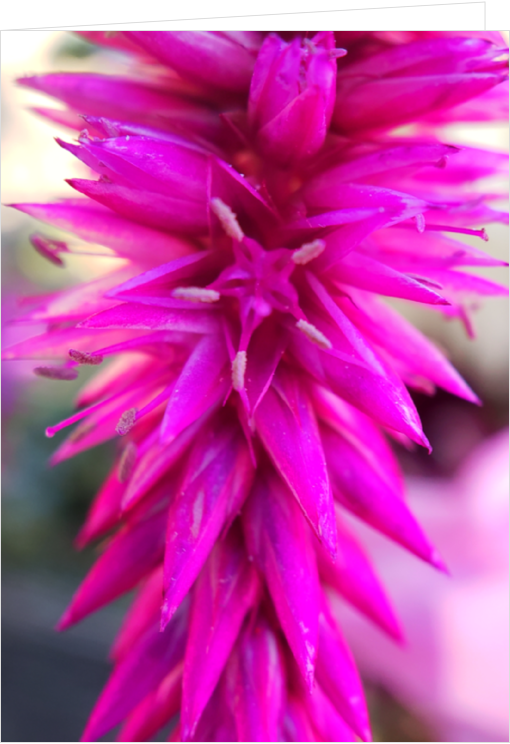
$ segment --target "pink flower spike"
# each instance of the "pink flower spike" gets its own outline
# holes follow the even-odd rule
[[[361,681],[325,596],[348,602],[399,643],[400,624],[370,562],[344,518],[344,510],[441,571],[444,565],[406,503],[404,479],[392,444],[431,449],[409,389],[432,395],[437,386],[476,405],[481,401],[435,345],[389,305],[394,298],[461,321],[472,336],[474,303],[509,290],[476,271],[505,264],[484,252],[488,224],[504,225],[508,154],[450,143],[465,123],[505,121],[508,117],[507,52],[502,35],[492,32],[382,32],[120,31],[81,33],[86,39],[124,56],[124,76],[75,71],[27,76],[19,84],[59,101],[60,109],[37,108],[46,121],[67,127],[76,140],[56,143],[98,175],[68,180],[77,195],[51,203],[21,202],[10,206],[58,231],[31,236],[35,250],[60,268],[67,253],[74,269],[92,259],[97,278],[22,300],[12,329],[42,322],[47,330],[4,349],[2,360],[32,359],[35,374],[55,381],[75,380],[81,367],[88,378],[66,419],[46,429],[49,436],[77,424],[50,460],[52,465],[113,439],[115,460],[75,541],[78,549],[104,538],[99,555],[60,622],[62,630],[133,589],[136,597],[110,653],[115,667],[85,729],[84,740],[100,739],[119,725],[118,740],[149,740],[168,724],[170,741],[351,741],[371,738]],[[101,56],[108,74],[110,51]]]

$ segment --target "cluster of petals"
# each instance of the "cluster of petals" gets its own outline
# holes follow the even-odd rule
[[[401,473],[387,437],[405,445],[429,446],[407,387],[432,394],[436,386],[475,403],[478,398],[437,348],[378,296],[419,302],[471,328],[469,312],[480,296],[506,293],[504,288],[464,268],[502,263],[458,239],[459,233],[487,238],[482,225],[507,219],[492,203],[502,194],[483,190],[483,179],[505,172],[504,155],[443,142],[438,133],[445,123],[504,119],[507,75],[504,42],[497,34],[387,33],[126,32],[111,34],[85,32],[88,39],[131,55],[134,75],[124,78],[94,73],[57,73],[23,78],[19,83],[61,101],[66,108],[37,108],[39,114],[78,133],[73,141],[56,140],[100,177],[68,181],[81,196],[49,204],[16,204],[18,209],[75,237],[67,241],[38,233],[31,238],[35,249],[59,266],[67,253],[87,253],[87,241],[119,259],[117,268],[90,282],[30,301],[21,321],[47,323],[47,332],[8,349],[3,357],[39,359],[36,374],[56,380],[75,379],[82,364],[99,368],[78,396],[76,414],[47,430],[48,435],[78,424],[52,457],[54,464],[115,437],[119,441],[117,460],[92,505],[78,540],[79,547],[106,536],[102,551],[59,624],[64,629],[134,588],[137,596],[112,649],[113,672],[87,724],[84,741],[96,740],[121,723],[120,741],[146,741],[172,721],[172,741],[370,741],[370,727],[361,681],[329,602],[335,592],[398,640],[399,626],[377,576],[344,515],[348,512],[439,569],[442,562],[405,503]]]

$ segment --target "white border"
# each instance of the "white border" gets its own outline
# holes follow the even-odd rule
[[[308,28],[312,22],[314,28],[331,28],[335,30],[400,31],[410,30],[431,31],[481,31],[485,30],[486,2],[451,3],[424,5],[416,5],[376,8],[361,8],[350,10],[307,11],[299,13],[280,13],[184,19],[161,21],[147,21],[60,26],[42,26],[18,30],[93,31],[168,30],[243,30],[249,27],[262,31],[290,31]],[[1,33],[13,33],[13,29]]]

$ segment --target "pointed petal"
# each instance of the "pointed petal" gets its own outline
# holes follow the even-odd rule
[[[186,472],[177,494],[169,509],[165,558],[165,598],[162,615],[162,625],[166,625],[194,581],[206,560],[227,519],[238,512],[249,491],[253,476],[253,466],[241,430],[229,423],[221,429],[210,429],[206,437],[197,441]]]
[[[249,551],[256,558],[264,573],[279,620],[302,674],[311,690],[313,685],[315,660],[317,651],[318,617],[319,611],[319,586],[315,558],[308,528],[295,500],[282,481],[273,473],[267,473],[265,477],[259,477],[243,511],[243,524]]]
[[[402,641],[402,632],[394,612],[379,580],[369,560],[355,538],[350,534],[340,519],[337,508],[338,556],[334,563],[320,546],[316,545],[319,571],[322,581],[336,589],[345,599],[374,622],[394,639],[398,641]]]
[[[335,494],[341,504],[373,527],[402,545],[422,559],[438,567],[443,566],[437,553],[428,541],[400,494],[395,494],[384,480],[369,465],[367,460],[354,444],[324,425],[321,433]]]
[[[370,365],[358,363],[354,355],[350,361],[346,355],[337,353],[335,347],[328,352],[321,350],[306,340],[297,331],[293,333],[289,345],[293,355],[299,362],[317,381],[382,425],[406,434],[411,440],[429,448],[428,441],[423,433],[420,420],[412,399],[401,380],[389,366],[382,361],[346,317],[342,314],[342,329],[356,345],[356,349]],[[340,349],[345,343],[345,336],[340,334],[332,325],[325,326],[320,317],[307,313],[311,321]]]
[[[221,337],[205,336],[197,343],[175,384],[166,409],[161,426],[161,442],[167,443],[173,440],[184,429],[205,413],[210,407],[220,403],[225,397],[230,387],[230,368],[226,348]]]
[[[364,741],[371,741],[371,736],[368,717],[362,685],[352,656],[324,599],[319,619],[319,651],[317,660],[316,673],[317,681],[347,725]]]
[[[91,316],[79,324],[79,328],[173,330],[191,333],[216,333],[219,329],[219,324],[214,315],[205,310],[176,310],[139,305],[132,303],[122,303],[110,309]]]
[[[240,533],[232,528],[224,540],[216,544],[195,586],[192,599],[189,632],[185,658],[181,720],[182,738],[187,740],[193,737],[196,725],[217,683],[233,647],[246,613],[253,604],[258,594],[259,583],[256,572],[246,558]]]
[[[18,83],[63,101],[80,113],[107,117],[160,127],[185,134],[191,132],[215,140],[222,135],[222,128],[217,116],[208,108],[170,91],[166,80],[166,88],[148,85],[125,78],[94,73],[60,73],[56,73],[20,78]]]
[[[276,468],[291,490],[313,528],[330,553],[334,555],[336,548],[336,538],[333,505],[327,470],[313,410],[302,383],[280,365],[274,380],[258,407],[254,415],[256,427],[266,450],[273,461]]]
[[[100,180],[96,181],[81,179],[69,179],[68,183],[72,188],[111,209],[115,212],[147,227],[164,230],[181,232],[192,235],[202,235],[207,231],[206,212],[205,203],[184,198],[183,199]]]
[[[284,329],[275,321],[269,318],[255,330],[251,338],[247,351],[247,363],[245,376],[246,390],[252,412],[256,409],[270,385],[277,367],[285,349],[288,339]]]
[[[121,722],[164,678],[174,667],[182,661],[186,639],[188,610],[187,603],[184,603],[165,630],[160,632],[157,623],[148,628],[132,647],[130,654],[123,658],[115,668],[91,715],[81,741],[96,741]]]
[[[319,741],[346,742],[352,742],[357,741],[357,737],[345,722],[325,693],[317,683],[308,702],[308,708],[310,712],[310,716],[319,735]]]
[[[333,282],[355,286],[361,289],[387,296],[400,298],[430,304],[449,304],[447,299],[442,295],[441,288],[435,290],[413,277],[391,268],[382,263],[353,251],[334,267],[331,278]]]
[[[258,47],[261,42],[261,34],[250,32],[237,33],[210,31],[169,31],[147,32],[128,32],[128,38],[138,44],[146,51],[165,64],[178,71],[181,76],[197,83],[238,93],[244,93],[248,90]]]
[[[175,666],[172,670],[162,681],[159,686],[143,699],[130,714],[121,729],[116,740],[122,742],[147,742],[179,712],[181,701],[182,675],[182,663]]]
[[[195,246],[182,238],[165,233],[146,226],[140,225],[88,200],[74,200],[70,199],[51,204],[14,204],[13,207],[37,219],[55,226],[60,229],[71,233],[86,241],[103,245],[114,250],[117,255],[135,260],[143,265],[159,264],[192,253],[196,250]],[[150,245],[150,252],[140,248],[145,245]]]
[[[134,524],[127,526],[114,537],[105,551],[94,565],[75,595],[70,605],[59,623],[59,629],[63,630],[81,620],[89,614],[97,610],[133,588],[161,561],[164,551],[164,540],[166,517],[165,511],[160,509],[157,513]]]
[[[129,654],[139,637],[158,620],[163,598],[163,566],[159,565],[141,585],[137,591],[135,598],[117,634],[109,655],[117,664]]]
[[[282,661],[277,639],[262,614],[253,626],[248,625],[239,639],[229,661],[226,671],[226,685],[236,725],[238,741],[257,741],[266,742],[279,740],[279,722],[283,706],[284,684],[284,674]]]
[[[397,360],[404,363],[411,372],[429,379],[436,384],[455,395],[475,403],[480,401],[453,367],[434,344],[409,322],[393,309],[369,296],[360,296],[355,298],[356,305],[350,302],[339,301],[343,310],[365,336],[387,351]]]
[[[157,430],[149,448],[140,455],[128,482],[123,498],[122,507],[126,511],[133,508],[158,481],[164,476],[177,477],[177,473],[172,473],[172,468],[180,459],[195,439],[212,412],[210,410],[183,431],[169,444],[161,444]]]

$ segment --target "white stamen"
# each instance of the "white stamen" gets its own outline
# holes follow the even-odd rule
[[[296,326],[307,338],[318,346],[323,349],[331,349],[332,345],[328,338],[313,325],[302,319],[297,322]]]
[[[247,355],[245,351],[238,351],[232,363],[232,387],[238,392],[243,390],[245,386],[245,374],[247,362]]]
[[[124,436],[131,430],[135,423],[136,419],[137,412],[137,408],[131,408],[124,412],[120,418],[118,423],[116,427],[116,431],[118,435]]]
[[[211,303],[217,302],[220,298],[220,293],[216,291],[200,287],[177,287],[172,292],[172,297],[190,302]]]
[[[425,229],[425,224],[426,226],[424,215],[420,213],[416,215],[415,214],[415,219],[418,232],[423,233]]]
[[[242,241],[244,237],[244,233],[239,225],[236,215],[228,205],[218,198],[213,198],[210,203],[212,211],[215,213],[227,235],[233,239],[238,241]]]
[[[324,250],[326,246],[324,240],[318,239],[314,241],[303,245],[292,254],[292,259],[295,264],[304,265],[320,255]]]

